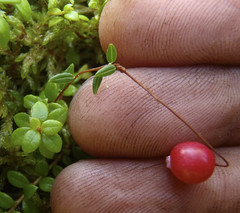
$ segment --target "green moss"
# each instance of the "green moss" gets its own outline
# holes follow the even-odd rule
[[[106,1],[102,0],[68,0],[47,0],[45,1],[23,0],[17,5],[16,1],[8,0],[0,1],[0,17],[7,29],[0,32],[0,37],[6,38],[3,45],[0,44],[0,155],[0,190],[16,200],[21,196],[22,191],[11,185],[7,179],[7,172],[11,170],[20,172],[28,178],[30,182],[34,181],[39,177],[34,168],[37,163],[45,159],[38,150],[29,154],[25,154],[20,147],[13,144],[11,140],[11,134],[17,127],[13,119],[18,112],[30,113],[30,109],[24,107],[24,97],[27,95],[39,96],[42,100],[46,100],[46,93],[49,97],[49,92],[45,91],[45,86],[49,79],[53,76],[64,71],[73,63],[75,73],[83,67],[94,67],[105,63],[105,57],[99,45],[98,32],[98,24],[99,18],[102,8]],[[50,212],[49,201],[49,193],[43,192],[39,189],[31,198],[33,205],[29,200],[19,203],[18,211],[22,212],[24,207],[26,210],[30,204],[36,208],[46,212]],[[70,135],[66,123],[60,133],[63,140],[63,149],[60,154],[63,159],[58,161],[58,167],[65,167],[64,159],[69,159],[69,163],[77,160],[72,157],[72,150],[76,147]],[[65,94],[72,95],[76,89],[86,78],[78,80],[78,84],[69,92]],[[50,168],[54,166],[52,162],[60,156],[56,155],[52,160],[47,160]],[[69,104],[71,98],[66,98],[64,102],[59,102],[58,105]],[[56,87],[56,94],[63,86],[50,85]],[[47,104],[55,98],[48,97]],[[49,106],[54,108],[54,104]],[[48,176],[51,175],[50,169]],[[83,156],[85,159],[85,152]]]

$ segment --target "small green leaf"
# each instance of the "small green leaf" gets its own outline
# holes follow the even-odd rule
[[[71,82],[74,78],[74,75],[73,74],[64,72],[65,73],[61,73],[56,75],[49,79],[49,82],[63,84]]]
[[[61,151],[62,145],[62,141],[61,137],[57,134],[53,135],[47,135],[43,134],[42,137],[42,142],[46,149],[47,149],[51,152],[56,153]]]
[[[71,11],[67,13],[64,15],[64,19],[65,18],[71,21],[79,21],[79,17],[77,12],[75,11]]]
[[[89,22],[89,18],[88,17],[83,15],[79,15],[79,19],[83,21]]]
[[[28,1],[26,0],[21,0],[21,3],[17,4],[15,4],[15,6],[20,13],[24,19],[25,21],[29,21],[31,17],[31,13],[32,13],[31,7]]]
[[[117,57],[117,51],[114,45],[113,44],[109,44],[106,54],[106,56],[108,63],[114,63],[116,61]]]
[[[63,96],[73,96],[78,90],[78,88],[73,85],[71,85],[63,92]]]
[[[29,127],[29,115],[25,113],[18,113],[14,116],[14,120],[18,127]]]
[[[8,43],[10,39],[10,28],[8,24],[4,18],[0,16],[0,47],[2,48],[6,48],[8,47]]]
[[[37,118],[42,122],[46,120],[48,116],[48,109],[46,105],[47,104],[42,103],[44,102],[39,101],[37,102],[33,105],[33,106],[31,110],[31,116]]]
[[[62,11],[58,8],[52,8],[48,10],[47,15],[50,15],[48,16],[53,15],[55,15],[53,16],[58,15],[62,15]]]
[[[29,121],[30,119],[30,127],[34,130],[39,130],[41,127],[41,122],[38,118],[32,117],[30,117]]]
[[[116,71],[116,67],[112,64],[110,64],[105,66],[99,70],[98,71],[95,75],[95,77],[105,77],[112,74]]]
[[[31,129],[27,127],[20,127],[22,128],[18,128],[12,133],[11,138],[11,140],[14,145],[18,146],[22,145],[22,143],[24,140],[24,135]]]
[[[62,167],[58,165],[54,165],[52,171],[52,172],[55,177],[64,169]]]
[[[61,100],[60,99],[57,103],[61,105],[63,108],[68,109],[68,105],[65,101]]]
[[[59,89],[56,83],[48,82],[45,86],[44,93],[45,91],[45,96],[47,97],[49,101],[54,101],[58,95],[59,93]]]
[[[64,19],[64,18],[59,16],[55,16],[51,18],[50,17],[49,23],[49,27],[51,27],[63,21]]]
[[[15,203],[13,199],[7,194],[3,192],[0,192],[0,208],[7,209],[8,209],[14,206]]]
[[[93,90],[93,94],[97,94],[97,93],[102,81],[102,77],[94,77],[93,80],[93,85],[92,83]]]
[[[62,108],[62,107],[63,106],[58,103],[49,103],[48,106],[49,112],[50,114],[53,110],[57,109]]]
[[[39,147],[39,152],[40,150],[41,155],[48,159],[52,159],[54,157],[54,153],[49,151],[45,146],[41,143]]]
[[[42,125],[42,132],[47,135],[53,135],[57,133],[61,130],[62,126],[63,126],[62,123],[56,120],[47,120],[43,122]]]
[[[22,203],[22,208],[24,213],[41,213],[41,212],[38,206],[34,203],[32,199],[24,199]]]
[[[47,176],[49,169],[49,167],[47,161],[44,159],[41,160],[37,162],[35,168],[35,172],[38,174],[36,175],[43,176]]]
[[[68,68],[63,72],[66,73],[74,74],[74,64],[73,63],[68,66]]]
[[[18,188],[22,188],[27,184],[29,184],[29,181],[26,176],[21,173],[17,171],[11,171],[13,170],[9,171],[8,170],[7,176],[8,180],[10,183],[12,185]]]
[[[74,10],[72,6],[74,5],[71,4],[66,4],[63,9],[63,12],[66,13],[70,12]]]
[[[62,123],[63,125],[66,122],[68,114],[68,110],[65,108],[59,108],[57,109],[56,109],[50,112],[48,118],[49,119],[57,120],[58,121]]]
[[[36,150],[39,146],[41,142],[41,134],[38,132],[34,130],[30,130],[24,135],[24,139],[22,143],[22,148],[25,154],[26,153],[30,153]]]
[[[28,109],[31,109],[34,104],[39,101],[41,101],[41,98],[37,96],[31,95],[26,95],[24,98],[24,107]]]
[[[70,165],[72,162],[71,158],[69,156],[65,155],[64,155],[62,159],[62,161],[66,167],[67,166]]]
[[[58,0],[48,0],[48,8],[49,10],[53,8],[56,8],[57,7],[59,3]]]
[[[24,198],[26,199],[30,199],[35,193],[38,188],[38,187],[32,184],[28,184],[24,186],[23,190],[24,194]]]
[[[41,179],[39,183],[39,186],[42,191],[47,192],[51,192],[52,187],[54,182],[54,178],[50,177],[46,177],[42,179]]]

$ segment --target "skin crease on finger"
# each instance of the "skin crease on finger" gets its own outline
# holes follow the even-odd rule
[[[93,95],[92,90],[92,81],[91,79],[85,83],[74,97],[70,105],[68,121],[72,136],[78,145],[87,152],[95,156],[108,157],[156,157],[168,154],[175,144],[184,141],[199,140],[188,127],[161,105],[155,101],[152,97],[125,75],[118,72],[117,73],[104,79],[97,95]],[[240,72],[239,68],[233,68],[209,67],[201,66],[199,67],[165,68],[132,68],[128,70],[132,75],[150,89],[161,99],[169,105],[205,137],[213,146],[228,145],[226,146],[239,144],[240,133],[239,130],[239,117],[240,101],[239,97],[240,85]]]
[[[99,32],[101,44],[105,51],[109,43],[113,43],[116,47],[118,51],[118,61],[126,67],[155,66],[171,66],[201,64],[206,64],[210,63],[217,64],[240,64],[240,1],[236,0],[180,0],[160,0],[153,0],[149,1],[137,0],[130,0],[126,1],[118,0],[111,0],[105,7],[101,16],[99,27]]]
[[[239,198],[239,188],[235,184],[240,182],[239,147],[231,147],[217,150],[228,159],[231,166],[227,168],[223,168],[217,167],[210,179],[202,183],[192,185],[184,184],[177,180],[164,165],[164,160],[158,159],[139,160],[127,159],[123,160],[113,159],[80,161],[66,168],[56,179],[51,195],[51,204],[53,213],[77,213],[81,212],[85,213],[100,212],[118,213],[119,212],[151,212],[166,213],[164,212],[177,213],[204,213],[208,212],[227,213],[237,213],[240,207]]]

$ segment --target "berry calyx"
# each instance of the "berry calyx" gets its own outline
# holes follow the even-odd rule
[[[214,170],[215,166],[215,156],[213,152],[209,148],[202,144],[198,142],[183,142],[176,145],[172,150],[170,154],[166,159],[167,166],[178,179],[185,183],[194,184],[202,182],[208,179],[212,174]]]

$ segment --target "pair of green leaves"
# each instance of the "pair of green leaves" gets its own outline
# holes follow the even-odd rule
[[[30,182],[26,176],[20,172],[12,170],[7,172],[7,178],[10,184],[14,186],[23,190],[25,205],[27,201],[28,202],[29,198],[30,200],[36,192],[38,188],[45,192],[51,192],[52,186],[53,186],[54,178],[50,177],[44,177],[40,180],[39,185],[39,187],[35,185],[30,183]],[[0,192],[0,208],[4,209],[8,209],[14,206],[15,203],[13,199],[7,194],[3,192]]]
[[[14,120],[18,127],[12,134],[11,137],[12,142],[16,145],[21,146],[23,151],[27,154],[33,152],[38,148],[40,152],[44,157],[51,158],[53,157],[54,153],[60,152],[62,145],[62,140],[58,133],[62,128],[64,123],[66,122],[68,111],[66,104],[62,100],[58,103],[53,103],[47,104],[37,96],[27,95],[24,99],[24,106],[30,109],[30,115],[26,113],[19,113],[14,116]]]
[[[99,70],[98,70],[93,79],[92,89],[94,94],[97,94],[99,88],[101,84],[103,77],[104,77],[108,76],[112,74],[116,71],[116,67],[113,63],[116,61],[117,57],[117,51],[114,45],[113,44],[109,44],[106,54],[106,58],[109,64],[105,66]]]
[[[49,101],[54,101],[62,90],[68,83],[73,81],[75,76],[74,71],[74,66],[72,63],[64,72],[53,76],[47,83],[45,87],[44,94],[46,98],[48,98]],[[72,96],[77,92],[78,88],[75,86],[71,84],[72,85],[69,85],[67,89],[64,91],[63,96]]]
[[[113,63],[116,61],[117,57],[117,51],[114,45],[113,44],[109,44],[106,54],[106,58],[109,64],[105,66],[98,70],[93,79],[93,85],[92,87],[94,95],[95,93],[96,95],[101,84],[103,78],[112,74],[116,71],[116,67]],[[52,83],[59,84],[67,84],[74,81],[75,80],[75,76],[73,72],[73,64],[72,64],[62,73],[60,73],[54,76],[49,80],[49,84],[54,84]],[[69,85],[67,89],[64,91],[63,95],[67,93],[68,93],[68,89],[70,91],[74,90],[74,94],[77,90],[78,89],[73,89],[74,85]],[[52,86],[48,89],[47,90],[47,86],[45,90],[52,92],[54,91],[54,86]],[[50,95],[48,95],[47,97],[51,100]],[[55,97],[57,95],[51,95]]]
[[[20,172],[11,170],[13,171],[8,171],[7,176],[9,183],[14,186],[18,188],[24,189],[23,190],[25,199],[30,199],[34,194],[38,188],[38,187],[30,183],[27,177]]]
[[[26,199],[30,199],[34,194],[38,188],[36,185],[30,183],[27,177],[20,172],[11,170],[12,171],[8,171],[7,176],[9,183],[14,186],[18,188],[22,188]],[[39,187],[42,191],[46,192],[50,192],[54,181],[54,178],[50,177],[46,177],[46,176],[48,173],[49,168],[47,163],[45,159],[44,159],[42,160],[41,160],[36,164],[35,169],[36,173],[43,177],[40,181],[39,183]]]

